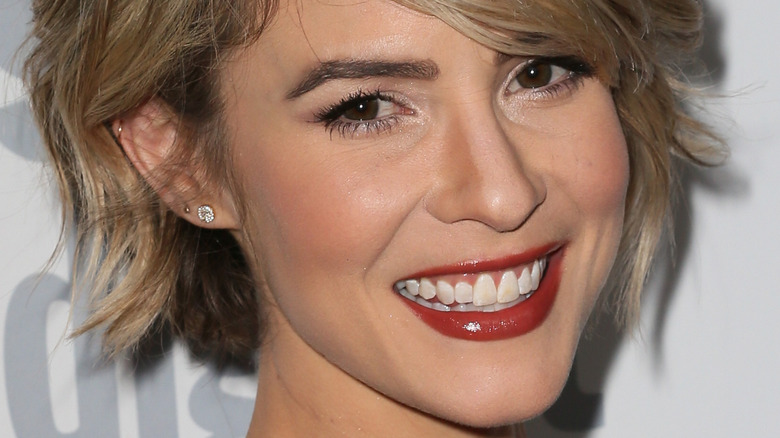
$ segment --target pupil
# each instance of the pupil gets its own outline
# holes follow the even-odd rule
[[[344,112],[344,116],[346,119],[358,121],[369,120],[376,118],[378,114],[379,106],[378,99],[374,99],[366,100],[357,102],[353,107]]]
[[[545,86],[549,83],[552,78],[552,66],[549,64],[535,64],[527,67],[518,77],[518,81],[523,88],[537,88]]]

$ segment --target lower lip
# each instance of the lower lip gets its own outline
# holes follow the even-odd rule
[[[490,341],[511,338],[523,335],[533,330],[542,324],[552,309],[559,286],[562,268],[563,250],[559,249],[550,255],[546,272],[538,288],[529,298],[510,308],[494,312],[443,312],[427,308],[403,297],[400,297],[420,319],[429,326],[443,335],[466,340],[479,341]]]

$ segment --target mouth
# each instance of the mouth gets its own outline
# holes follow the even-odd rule
[[[462,274],[454,278],[450,277],[409,279],[397,282],[394,286],[394,290],[404,297],[430,309],[446,312],[494,312],[515,306],[531,296],[538,288],[547,264],[547,255],[530,263],[501,271],[487,272],[476,274]]]
[[[393,289],[422,321],[444,335],[467,340],[497,340],[522,335],[541,325],[552,308],[559,284],[563,249],[560,245],[550,245],[498,260],[467,262],[448,267],[437,268],[416,274],[394,284]]]

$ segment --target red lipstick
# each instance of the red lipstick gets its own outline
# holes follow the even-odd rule
[[[482,341],[500,340],[523,335],[541,325],[552,309],[559,286],[562,269],[563,249],[560,248],[549,254],[547,270],[537,289],[529,298],[510,308],[494,312],[447,312],[430,309],[403,297],[400,297],[420,319],[432,328],[446,336],[467,340]],[[508,258],[496,261],[480,262],[469,262],[457,265],[463,268],[458,272],[481,272],[504,269],[512,264],[507,265]],[[508,259],[521,259],[525,262],[541,257],[547,252],[543,248],[518,256],[513,256]],[[436,268],[421,273],[413,278],[441,275],[452,272],[452,268]]]

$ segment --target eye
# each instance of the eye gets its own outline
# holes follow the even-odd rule
[[[371,96],[357,100],[353,100],[346,103],[345,107],[342,107],[342,113],[340,117],[346,120],[353,121],[368,121],[393,114],[395,104],[388,100],[384,100],[380,97]]]
[[[409,107],[398,102],[394,96],[378,91],[369,93],[360,90],[349,95],[336,104],[324,108],[315,115],[317,121],[322,124],[331,132],[336,131],[343,137],[352,136],[359,134],[378,133],[390,130],[398,121],[399,116],[411,115],[415,113]]]
[[[552,98],[565,91],[573,91],[583,78],[594,76],[596,71],[594,67],[577,56],[562,56],[558,57],[538,57],[527,60],[514,68],[510,74],[504,89],[506,94],[511,95],[519,93],[535,98]]]
[[[567,69],[544,60],[534,60],[521,65],[517,71],[513,72],[514,76],[509,83],[507,87],[507,92],[514,93],[523,89],[527,89],[531,90],[543,88],[566,79],[574,73]]]

